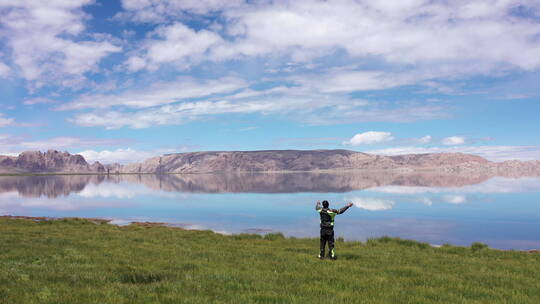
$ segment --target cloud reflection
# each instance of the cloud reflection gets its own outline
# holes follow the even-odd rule
[[[377,192],[393,194],[404,194],[441,193],[455,192],[464,193],[513,193],[536,192],[540,192],[540,178],[513,178],[495,177],[478,184],[468,185],[464,185],[460,187],[451,186],[443,186],[445,185],[431,187],[421,186],[386,185],[378,187],[370,188],[368,192]]]
[[[109,198],[128,199],[132,199],[142,195],[148,195],[164,197],[174,197],[175,194],[161,191],[157,191],[146,187],[143,185],[124,182],[119,183],[105,182],[98,185],[94,184],[88,184],[83,190],[78,193],[79,196],[87,198],[93,198],[100,197]]]
[[[448,203],[455,204],[461,204],[466,202],[467,200],[465,196],[463,195],[445,195],[444,197],[443,195],[443,200]]]
[[[377,211],[388,210],[394,208],[395,202],[391,200],[378,198],[368,197],[353,197],[351,198],[345,198],[346,201],[351,201],[356,207],[370,211]]]
[[[54,211],[77,211],[85,209],[117,208],[124,208],[134,206],[134,204],[128,201],[108,201],[86,200],[82,200],[74,198],[50,199],[45,200],[38,198],[12,198],[0,197],[0,208],[4,214],[16,214],[27,215],[38,209]]]
[[[84,198],[101,197],[132,198],[142,195],[164,195],[168,193],[290,193],[304,192],[325,193],[340,193],[361,190],[393,194],[454,193],[502,193],[525,192],[540,192],[540,178],[524,178],[518,179],[497,177],[489,179],[485,176],[476,176],[453,174],[446,175],[427,173],[402,174],[394,172],[365,172],[317,173],[300,172],[296,173],[239,173],[217,174],[178,174],[156,175],[113,175],[23,176],[0,176],[0,194],[16,192],[23,197],[40,197],[55,198],[75,193]]]

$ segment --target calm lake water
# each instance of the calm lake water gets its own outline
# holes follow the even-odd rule
[[[422,174],[343,173],[339,174],[289,173],[284,174],[236,174],[222,175],[200,174],[178,175],[141,175],[99,176],[95,175],[0,177],[0,215],[44,216],[51,217],[88,217],[112,219],[113,223],[122,224],[137,221],[163,222],[190,229],[209,229],[223,233],[258,233],[281,232],[288,236],[317,237],[319,220],[314,208],[316,200],[328,200],[335,209],[350,201],[355,205],[336,219],[336,235],[349,240],[359,240],[386,235],[439,244],[469,245],[476,241],[486,243],[492,247],[506,249],[527,249],[540,248],[540,178],[505,178],[499,177]]]

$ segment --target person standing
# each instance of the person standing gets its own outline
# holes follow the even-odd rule
[[[354,204],[350,203],[338,210],[329,208],[329,203],[326,199],[322,203],[322,208],[320,201],[317,201],[316,210],[320,216],[320,252],[318,258],[322,260],[325,256],[325,251],[326,243],[328,243],[329,254],[330,258],[334,260],[337,258],[335,254],[334,245],[334,219],[336,215],[343,213]]]

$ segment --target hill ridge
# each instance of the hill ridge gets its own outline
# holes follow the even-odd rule
[[[152,157],[141,162],[123,165],[117,164],[104,165],[98,162],[90,164],[81,155],[49,150],[45,152],[35,151],[26,151],[17,156],[0,156],[0,174],[48,173],[95,173],[99,174],[114,173],[209,173],[232,172],[279,172],[366,170],[430,171],[445,172],[483,172],[495,175],[499,174],[510,175],[538,175],[540,171],[540,161],[517,161],[493,162],[476,155],[457,152],[443,153],[430,153],[387,156],[354,151],[343,149],[326,150],[322,149],[314,150],[290,150],[231,151],[205,151],[173,153]]]

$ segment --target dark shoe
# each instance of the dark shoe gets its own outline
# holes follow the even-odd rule
[[[324,259],[324,256],[321,256],[319,253],[318,258],[318,259],[322,259],[320,260]]]

